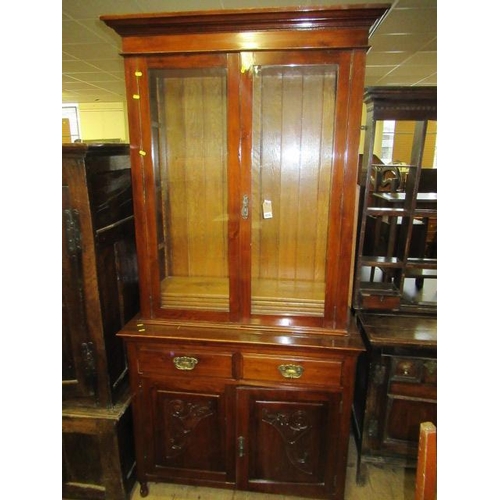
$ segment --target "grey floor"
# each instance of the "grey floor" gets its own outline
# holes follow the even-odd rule
[[[344,500],[414,500],[415,494],[415,471],[410,469],[403,469],[398,467],[367,465],[367,479],[365,485],[361,486],[356,484],[356,449],[354,440],[351,436],[347,469],[346,489]],[[158,483],[150,483],[148,500],[288,500],[297,500],[302,497],[295,497],[219,489]],[[131,495],[131,500],[142,500],[137,483]]]

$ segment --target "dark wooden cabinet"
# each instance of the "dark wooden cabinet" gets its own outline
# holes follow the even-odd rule
[[[437,319],[431,317],[388,314],[360,313],[357,317],[368,346],[367,351],[360,356],[357,368],[356,386],[353,409],[355,435],[358,447],[357,481],[362,484],[366,481],[366,463],[387,464],[408,467],[416,467],[420,424],[427,421],[437,424]]]
[[[62,369],[63,497],[68,498],[90,498],[116,500],[126,499],[135,479],[135,459],[132,435],[132,416],[126,355],[123,343],[116,335],[120,328],[136,314],[139,308],[138,280],[130,169],[130,153],[128,145],[94,144],[70,144],[62,146]]]
[[[437,89],[433,87],[375,87],[366,89],[367,125],[362,167],[359,173],[361,203],[359,217],[356,272],[353,296],[353,305],[367,350],[359,357],[353,410],[354,430],[359,453],[357,479],[361,483],[366,480],[366,463],[391,464],[415,467],[417,457],[420,422],[437,422],[437,169],[433,162],[433,138],[429,131],[436,131],[437,107]],[[405,131],[403,140],[407,145],[407,162],[382,162],[374,156],[375,139],[383,123],[390,120]]]
[[[139,481],[143,496],[148,493],[147,481],[168,481],[342,500],[343,496],[356,357],[364,350],[350,307],[356,200],[356,179],[365,59],[370,32],[387,11],[388,4],[347,8],[246,10],[105,16],[101,19],[121,36],[126,76],[136,226],[141,313],[118,333],[126,342],[130,365]]]

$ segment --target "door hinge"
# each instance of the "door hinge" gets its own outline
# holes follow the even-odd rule
[[[242,219],[246,220],[247,218],[248,220],[249,212],[249,198],[247,194],[244,194],[242,198],[241,215]]]
[[[67,244],[67,250],[70,255],[74,255],[81,251],[81,235],[79,219],[79,212],[75,209],[64,209],[65,227],[65,233]]]
[[[239,436],[237,440],[238,442],[238,457],[241,458],[245,455],[245,440],[243,436]]]

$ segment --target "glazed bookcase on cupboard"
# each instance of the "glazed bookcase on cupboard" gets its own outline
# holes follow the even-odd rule
[[[337,499],[343,498],[355,362],[363,347],[350,314],[357,163],[365,58],[369,35],[387,10],[387,4],[325,9],[282,9],[173,13],[149,15],[103,16],[103,21],[121,35],[127,86],[141,303],[141,313],[120,332],[127,345],[130,364],[139,477],[142,495],[147,495],[149,479]]]

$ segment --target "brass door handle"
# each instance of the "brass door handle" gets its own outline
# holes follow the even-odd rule
[[[304,371],[303,367],[299,365],[289,364],[283,364],[278,367],[278,368],[281,374],[284,378],[287,378],[296,379],[301,377]]]
[[[180,370],[187,371],[193,370],[198,362],[197,358],[185,356],[180,356],[182,357],[174,357],[173,360],[174,365],[176,369]]]

